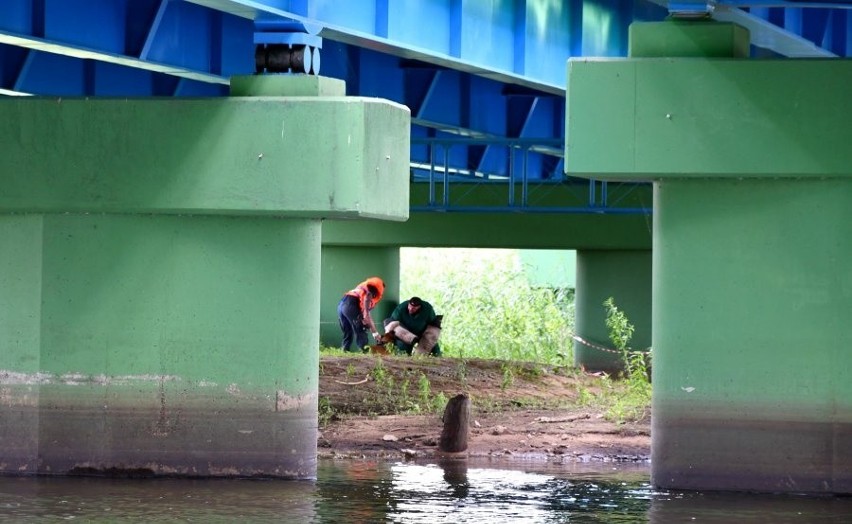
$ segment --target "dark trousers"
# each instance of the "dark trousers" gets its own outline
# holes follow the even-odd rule
[[[396,354],[403,354],[412,355],[413,349],[413,345],[408,344],[398,339],[393,342],[396,348]],[[442,354],[439,344],[436,344],[431,351],[431,356],[441,356]]]
[[[349,351],[354,339],[357,344],[355,352],[361,352],[364,347],[368,345],[367,329],[363,322],[358,298],[347,295],[340,300],[338,307],[338,314],[340,327],[343,335],[341,347],[343,351]]]

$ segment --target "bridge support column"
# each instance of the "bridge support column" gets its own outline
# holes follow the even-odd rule
[[[13,311],[22,303],[11,333],[5,330],[3,387],[14,406],[2,406],[3,472],[54,474],[128,473],[133,474],[311,476],[315,461],[317,360],[315,336],[306,330],[319,314],[319,220],[82,214],[35,214],[18,217],[3,216],[0,221],[13,235],[3,235],[4,280],[17,282],[13,293],[4,293],[4,310]],[[24,274],[15,270],[33,264]]]
[[[378,327],[382,326],[383,319],[389,317],[393,310],[400,300],[399,292],[400,278],[400,248],[395,246],[381,247],[357,246],[322,245],[322,281],[320,328],[320,339],[323,346],[340,347],[342,335],[338,322],[337,306],[343,294],[368,277],[377,275],[385,281],[386,289],[382,300],[373,311],[373,319]]]
[[[0,474],[108,474],[309,478],[316,476],[316,453],[321,219],[325,217],[405,220],[408,208],[409,113],[404,107],[373,99],[345,98],[342,82],[315,77],[250,77],[233,79],[231,98],[111,100],[83,99],[0,101],[0,143],[8,145],[0,159],[0,318]],[[376,186],[399,198],[375,198]]]
[[[617,307],[624,312],[635,328],[630,347],[636,350],[646,350],[651,344],[651,251],[640,251],[578,250],[575,301],[575,332],[578,338],[574,340],[574,363],[590,371],[604,371],[612,374],[624,369],[621,352],[613,352],[614,345],[609,338],[609,331],[606,326],[606,310],[603,303],[612,296]]]
[[[652,481],[663,488],[842,493],[852,493],[852,381],[847,380],[852,361],[844,331],[852,305],[852,181],[850,177],[852,129],[847,117],[852,111],[848,90],[852,77],[852,63],[829,60],[742,61],[748,48],[746,30],[731,24],[669,22],[631,27],[631,59],[569,62],[568,139],[566,155],[569,172],[602,179],[654,181],[653,256],[653,372]]]

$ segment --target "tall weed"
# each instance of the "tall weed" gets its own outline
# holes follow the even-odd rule
[[[620,391],[612,400],[606,414],[609,419],[619,422],[638,420],[644,417],[648,410],[651,400],[652,387],[650,383],[645,352],[630,349],[629,344],[634,332],[634,325],[630,322],[625,313],[616,306],[613,297],[609,297],[603,304],[606,309],[606,324],[609,331],[610,340],[621,353],[624,364],[624,377],[627,387]]]

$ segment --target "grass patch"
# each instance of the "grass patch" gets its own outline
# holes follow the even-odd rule
[[[339,419],[339,416],[332,406],[332,405],[328,397],[320,396],[318,403],[318,421],[320,426],[324,426],[333,421]]]

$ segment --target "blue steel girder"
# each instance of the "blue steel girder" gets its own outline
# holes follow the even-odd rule
[[[565,86],[564,64],[569,56],[624,56],[627,48],[627,27],[635,20],[661,20],[665,15],[665,10],[652,2],[617,0],[393,0],[330,1],[326,0],[186,0],[200,5],[259,21],[278,17],[321,26],[323,41],[332,40],[404,58],[424,61],[451,69],[558,94]]]
[[[482,140],[489,138],[500,140],[507,138],[537,139],[562,142],[564,133],[564,97],[504,84],[488,79],[418,61],[414,61],[331,41],[325,41],[323,73],[346,80],[348,94],[386,98],[407,105],[412,111],[412,137],[436,138],[456,136],[478,138],[478,144],[454,148],[452,163],[459,170],[503,176],[508,172],[506,152]],[[425,148],[414,146],[411,159],[416,163],[426,163],[427,155]],[[534,174],[534,178],[551,178],[554,174],[545,166]],[[554,154],[561,156],[558,146],[547,146]]]
[[[4,0],[0,13],[0,56],[2,63],[0,89],[12,93],[50,95],[157,96],[188,95],[219,96],[227,93],[228,76],[252,72],[253,46],[250,39],[254,27],[251,21],[178,0]]]
[[[828,2],[805,0],[796,1],[780,0],[681,0],[675,1],[653,0],[658,4],[667,8],[673,17],[694,18],[711,17],[717,20],[734,22],[749,28],[753,49],[753,56],[762,56],[767,53],[789,57],[849,57],[852,50],[852,20],[850,16],[851,0],[839,0]]]
[[[852,51],[852,12],[848,9],[829,8],[823,9],[814,9],[770,7],[751,7],[743,10],[755,18],[796,35],[800,35],[802,39],[825,51],[825,56],[841,56],[848,57]]]

